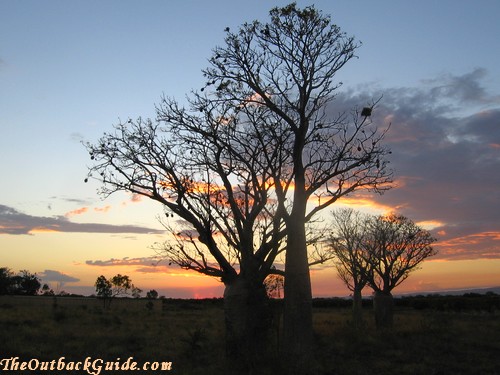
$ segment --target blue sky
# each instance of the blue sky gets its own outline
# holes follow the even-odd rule
[[[244,21],[266,20],[270,7],[287,5],[287,1],[14,1],[0,0],[0,178],[0,249],[4,265],[16,270],[25,268],[56,280],[58,273],[65,287],[90,285],[100,273],[114,274],[121,267],[147,287],[161,284],[167,290],[204,283],[218,291],[217,283],[193,276],[177,275],[174,271],[150,269],[151,244],[161,239],[161,226],[156,219],[162,208],[123,194],[103,201],[96,193],[97,183],[83,184],[89,160],[81,141],[94,141],[120,119],[154,116],[154,106],[163,94],[181,99],[191,90],[203,86],[202,72],[212,48],[223,43],[224,27],[235,29]],[[349,203],[363,207],[396,208],[414,220],[427,223],[438,233],[442,244],[440,260],[450,260],[442,272],[456,276],[457,280],[439,283],[425,275],[430,265],[413,278],[427,288],[500,285],[500,262],[500,182],[495,173],[500,165],[500,53],[498,46],[500,1],[314,1],[316,7],[331,15],[334,23],[363,43],[357,55],[338,75],[343,84],[338,106],[362,105],[367,98],[383,95],[378,120],[393,123],[388,141],[393,150],[395,171],[399,187],[379,197],[356,194]],[[461,277],[472,260],[482,268],[488,259],[492,275],[486,282],[476,275]],[[334,275],[317,276],[317,294],[328,294],[326,285]],[[300,7],[312,3],[298,1]]]

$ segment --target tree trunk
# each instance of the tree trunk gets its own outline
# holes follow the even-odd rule
[[[353,320],[353,324],[356,328],[362,325],[362,291],[360,288],[354,288],[353,295],[353,308],[352,312]]]
[[[390,292],[375,291],[374,300],[374,307],[375,321],[377,329],[392,328],[393,324],[393,314],[394,306],[393,297]]]
[[[284,309],[283,344],[285,367],[289,375],[310,373],[313,360],[313,351],[312,300],[311,285],[308,262],[305,230],[302,217],[290,221],[287,226],[287,247],[285,264]]]
[[[264,286],[260,283],[252,283],[239,276],[226,285],[224,293],[224,303],[226,338],[226,354],[229,361],[234,365],[238,365],[242,370],[252,368],[258,361],[271,353],[269,349],[269,333],[271,322],[271,318],[268,301]]]

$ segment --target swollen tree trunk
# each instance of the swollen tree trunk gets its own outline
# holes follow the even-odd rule
[[[353,293],[353,304],[352,308],[353,308],[352,312],[353,316],[353,323],[355,327],[358,327],[362,325],[362,291],[359,287],[355,287]]]
[[[226,284],[224,295],[224,305],[226,336],[226,353],[227,357],[234,365],[238,365],[242,369],[249,369],[261,359],[265,357],[271,352],[269,349],[269,333],[271,322],[271,318],[268,301],[264,286],[260,283],[253,283],[239,276]]]
[[[313,349],[312,302],[311,283],[309,271],[305,230],[302,219],[292,220],[288,223],[287,248],[285,265],[284,308],[283,345],[285,366],[288,374],[307,374],[311,370],[313,358]]]
[[[392,328],[393,324],[393,317],[394,303],[392,294],[389,292],[379,291],[375,291],[374,298],[374,307],[375,321],[377,329]]]

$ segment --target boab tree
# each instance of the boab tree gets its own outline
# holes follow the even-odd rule
[[[403,282],[411,272],[417,269],[421,262],[427,258],[436,254],[436,250],[430,245],[437,240],[428,231],[421,228],[411,220],[403,216],[395,214],[391,214],[374,217],[367,223],[363,245],[366,249],[363,253],[368,255],[365,261],[369,262],[371,270],[368,274],[368,283],[374,291],[374,307],[376,324],[378,328],[391,327],[393,323],[393,301],[392,290]]]
[[[270,272],[278,272],[272,264],[283,248],[284,226],[277,212],[280,208],[272,196],[273,183],[267,168],[267,154],[261,145],[265,143],[252,128],[259,121],[254,107],[241,104],[237,116],[234,108],[230,108],[205,95],[194,94],[187,109],[181,106],[174,99],[164,98],[157,107],[157,120],[130,120],[117,125],[114,132],[105,134],[96,144],[86,144],[94,164],[88,173],[102,182],[101,194],[108,195],[121,190],[148,197],[162,204],[168,219],[163,220],[172,238],[156,246],[157,250],[172,263],[182,268],[218,278],[225,283],[224,295],[228,354],[236,358],[251,361],[255,356],[253,351],[263,348],[267,316],[266,308],[266,294],[263,281]]]
[[[354,108],[351,113],[332,115],[331,104],[341,83],[336,80],[336,74],[353,56],[359,44],[345,34],[324,15],[313,7],[298,9],[294,3],[282,8],[275,8],[270,11],[270,23],[256,21],[245,24],[234,32],[226,29],[225,45],[214,49],[209,68],[204,71],[208,88],[216,89],[219,102],[231,103],[233,108],[240,108],[243,102],[252,103],[267,114],[260,124],[260,134],[266,134],[265,143],[258,141],[267,160],[273,167],[267,169],[273,181],[278,207],[277,215],[281,215],[287,231],[284,332],[284,349],[289,373],[305,373],[310,370],[310,359],[312,355],[312,300],[305,226],[317,213],[334,203],[341,197],[357,189],[368,188],[379,192],[387,188],[391,178],[386,159],[387,151],[381,144],[385,131],[379,131],[370,118],[375,102],[362,110]],[[277,156],[284,161],[277,164],[271,160]],[[308,204],[314,197],[316,204]]]
[[[169,240],[155,246],[160,255],[167,258],[169,262],[182,268],[220,279],[225,285],[224,298],[228,355],[248,364],[266,350],[266,332],[271,324],[264,281],[269,274],[283,274],[274,264],[278,255],[286,249],[283,240],[286,234],[282,218],[283,205],[276,200],[271,169],[283,169],[280,150],[269,148],[271,135],[261,132],[260,125],[266,121],[267,111],[249,98],[235,107],[218,100],[219,96],[217,91],[212,94],[194,93],[189,99],[189,108],[184,108],[172,98],[163,98],[157,108],[156,121],[139,119],[118,124],[113,133],[107,133],[95,144],[86,144],[93,164],[88,174],[102,182],[101,194],[106,196],[121,190],[148,197],[162,204],[167,218],[162,220],[171,236]],[[323,262],[325,258],[321,250],[311,253],[311,263]],[[316,241],[318,234],[308,237],[311,242]]]
[[[371,269],[363,242],[369,216],[349,208],[332,211],[332,218],[333,216],[331,231],[327,240],[329,248],[333,255],[336,269],[339,277],[353,294],[353,322],[357,327],[362,321],[362,290],[366,285],[370,276]]]

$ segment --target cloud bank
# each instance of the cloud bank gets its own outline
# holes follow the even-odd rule
[[[165,232],[162,230],[131,225],[117,225],[93,223],[77,223],[70,221],[67,217],[63,216],[43,217],[45,216],[34,216],[17,211],[15,208],[0,204],[0,234],[21,235],[32,234],[38,232],[59,232],[82,233],[124,233],[147,234],[160,234]]]
[[[489,72],[479,68],[462,75],[445,74],[438,77],[422,81],[419,87],[363,87],[363,93],[348,91],[339,95],[329,110],[335,115],[340,111],[349,110],[354,106],[360,108],[371,102],[372,98],[383,98],[373,112],[373,120],[382,127],[392,124],[384,143],[393,151],[390,160],[395,173],[395,187],[381,196],[371,195],[365,192],[357,192],[348,197],[352,201],[367,202],[378,207],[390,207],[417,222],[434,223],[432,231],[439,241],[434,245],[440,252],[435,258],[456,259],[500,258],[500,95],[489,92],[486,86]],[[30,234],[41,231],[100,233],[164,233],[160,230],[128,225],[113,225],[90,223],[75,223],[70,220],[74,215],[84,213],[83,209],[73,211],[64,216],[41,217],[24,214],[9,206],[0,205],[0,234]],[[142,264],[146,271],[152,265]]]
[[[373,97],[384,96],[375,110],[373,120],[380,124],[392,123],[385,142],[392,151],[390,161],[395,173],[395,187],[381,196],[369,196],[378,205],[393,207],[416,222],[433,222],[438,224],[432,231],[439,241],[434,245],[440,252],[435,258],[456,259],[500,258],[500,96],[489,93],[483,84],[488,74],[482,69],[477,69],[461,76],[444,75],[435,79],[423,81],[421,87],[409,88],[372,89]],[[354,105],[361,106],[369,102],[369,96],[350,93],[339,98],[341,105],[348,107]],[[356,193],[353,198],[366,198],[367,193]]]
[[[45,282],[55,282],[60,284],[61,286],[67,283],[72,283],[80,281],[80,279],[70,276],[59,271],[53,270],[46,270],[42,272],[37,275]]]
[[[155,255],[150,257],[144,257],[132,258],[126,257],[119,259],[113,258],[105,260],[87,260],[84,264],[91,266],[105,267],[124,266],[131,266],[135,267],[135,272],[146,273],[170,273],[174,272],[172,268],[179,268],[176,266],[167,266],[168,262],[164,259]]]

